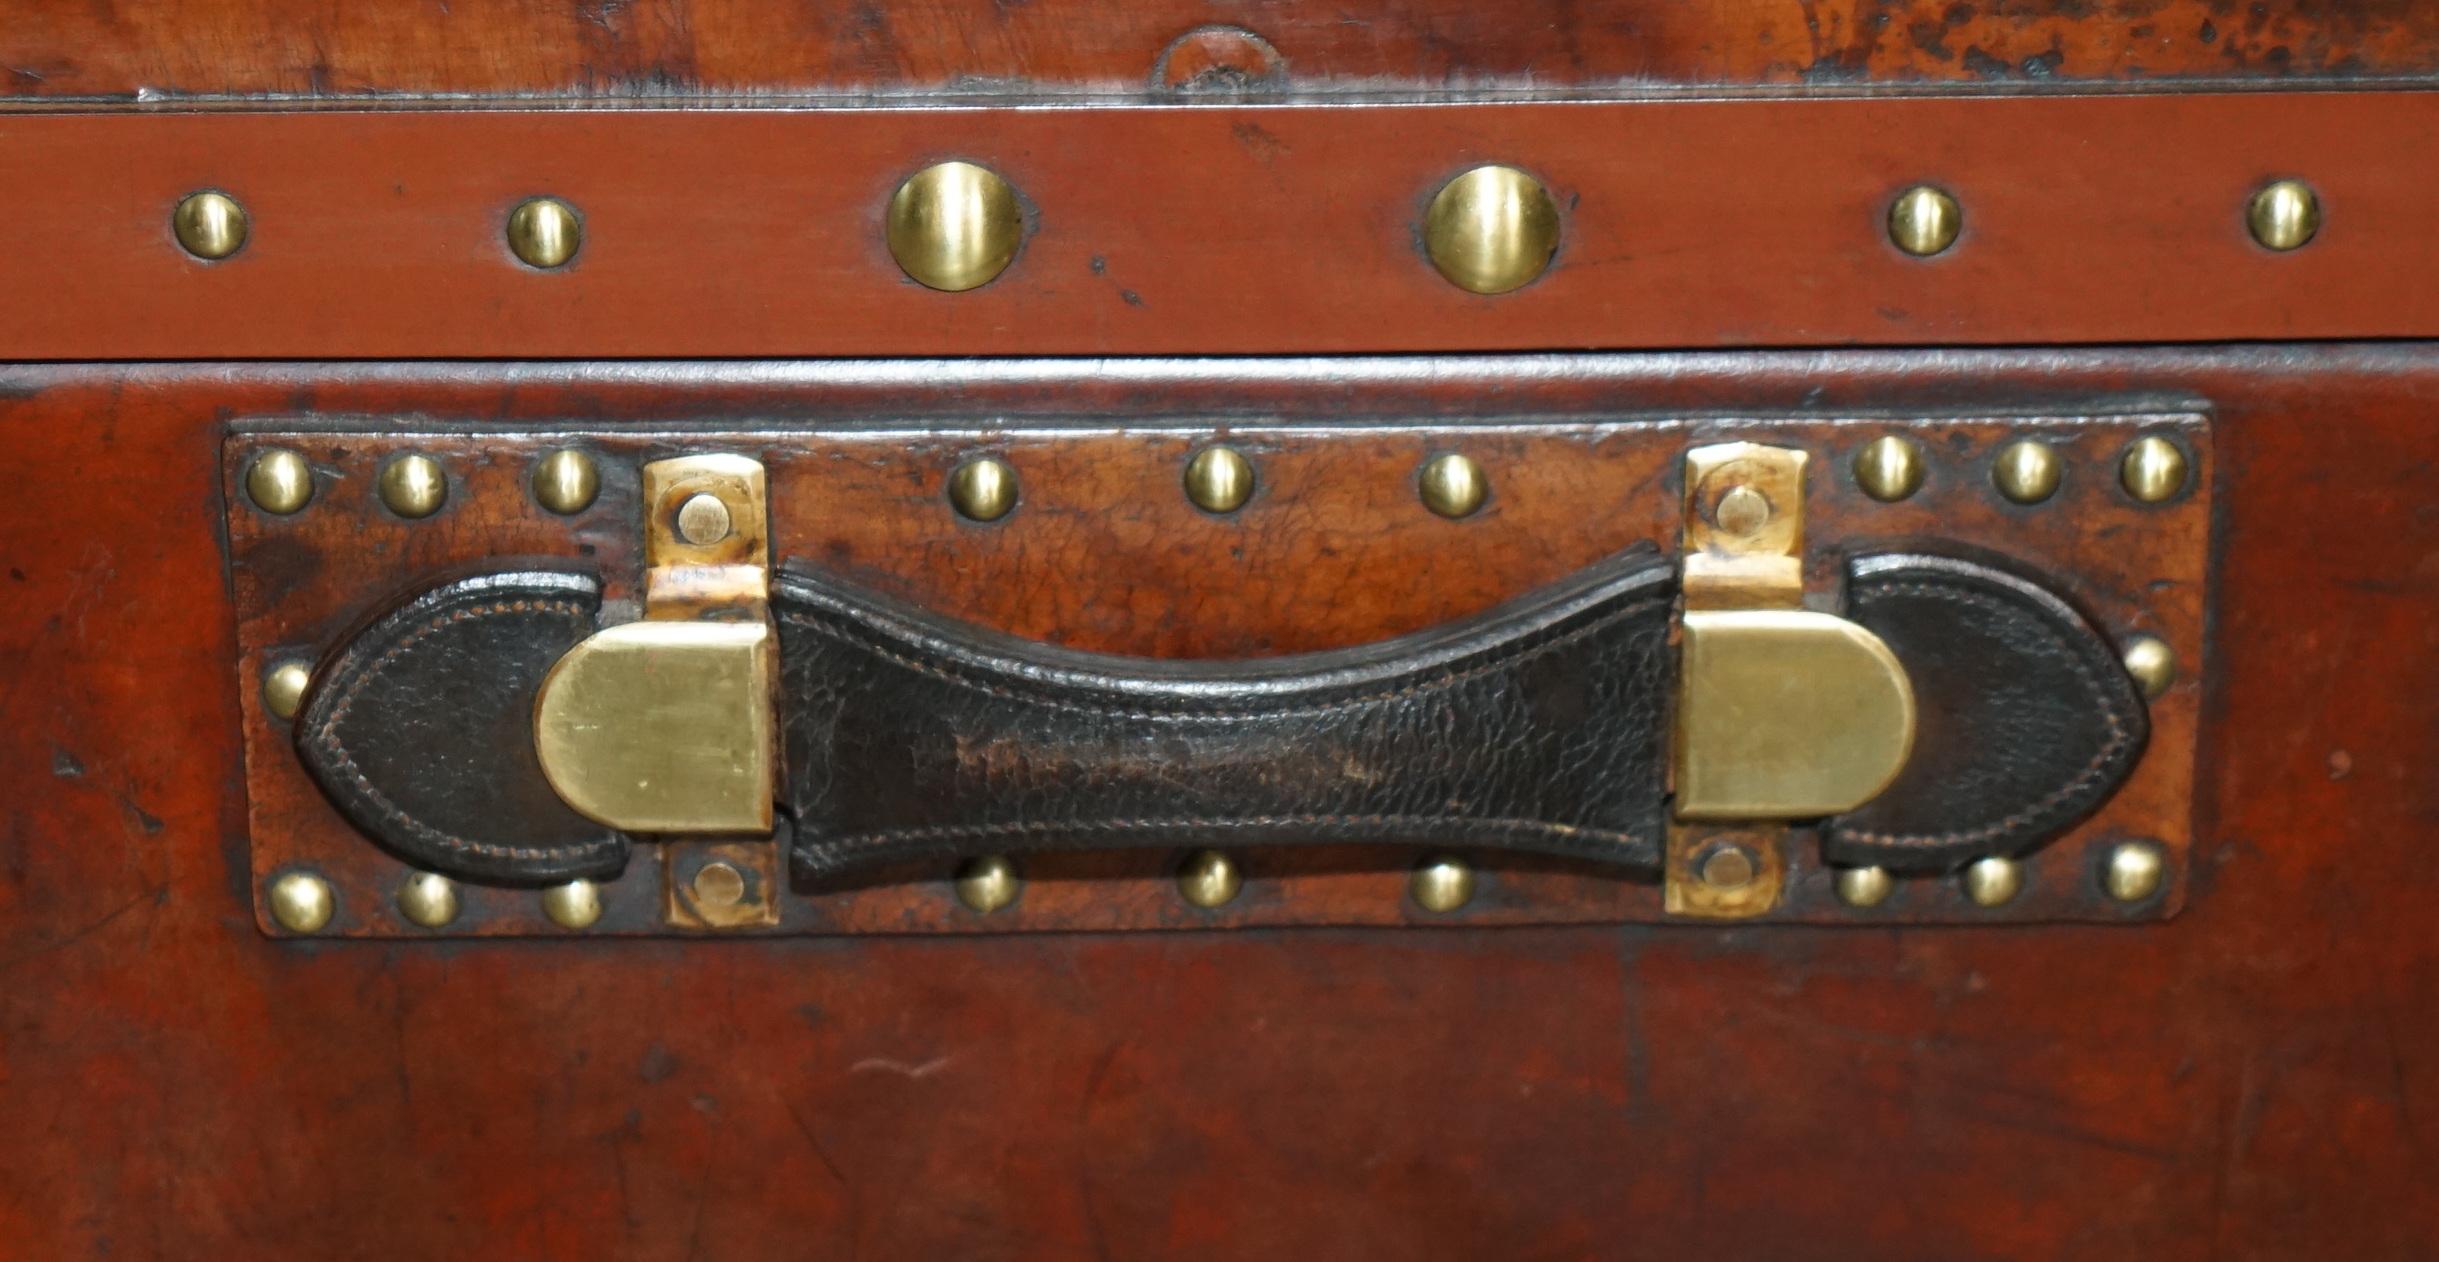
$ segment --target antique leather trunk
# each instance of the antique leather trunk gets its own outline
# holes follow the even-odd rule
[[[2362,1259],[2439,1257],[2439,858],[2439,9],[2287,0],[1187,3],[121,2],[13,8],[0,23],[0,434],[6,437],[0,871],[0,1258]]]

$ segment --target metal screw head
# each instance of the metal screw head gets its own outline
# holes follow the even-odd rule
[[[689,884],[690,891],[696,903],[706,908],[721,909],[736,907],[747,895],[747,882],[743,873],[732,864],[716,860],[704,864],[695,874]]]
[[[288,661],[274,665],[263,675],[262,698],[266,712],[281,720],[293,719],[300,709],[302,700],[310,684],[309,668],[301,661]]]
[[[1545,272],[1560,242],[1560,222],[1556,204],[1542,184],[1524,171],[1504,165],[1484,165],[1459,174],[1440,189],[1426,210],[1423,237],[1430,261],[1450,283],[1477,294],[1492,295],[1516,290]]]
[[[320,876],[304,872],[290,872],[276,879],[268,890],[268,907],[275,922],[291,932],[306,934],[318,932],[329,924],[335,913],[335,894],[329,883]]]
[[[310,502],[314,493],[313,473],[305,459],[295,452],[285,449],[272,449],[258,455],[246,473],[245,486],[248,497],[260,510],[277,515],[289,515],[298,512]]]
[[[2176,679],[2176,663],[2173,651],[2165,641],[2150,635],[2135,635],[2126,640],[2122,653],[2123,666],[2147,699],[2157,699]]]
[[[1912,440],[1894,435],[1884,435],[1865,445],[1856,455],[1851,468],[1858,485],[1869,497],[1882,502],[1896,502],[1909,498],[1919,490],[1925,478],[1925,463],[1920,446]]]
[[[1410,892],[1414,902],[1428,912],[1439,913],[1452,912],[1466,905],[1474,894],[1476,883],[1475,871],[1464,860],[1453,856],[1438,856],[1426,860],[1415,869],[1410,880]]]
[[[1422,466],[1418,483],[1420,498],[1430,511],[1445,518],[1458,519],[1471,515],[1481,507],[1487,496],[1487,478],[1480,464],[1470,457],[1459,453],[1444,453],[1433,457]]]
[[[1180,868],[1177,883],[1181,895],[1193,906],[1208,909],[1220,907],[1236,897],[1242,886],[1242,877],[1234,860],[1220,851],[1206,850],[1189,855]]]
[[[1006,516],[1015,505],[1018,488],[1017,475],[1010,465],[998,458],[980,457],[961,463],[951,472],[948,488],[952,505],[961,516],[976,522],[992,522]]]
[[[2028,438],[2011,443],[2000,451],[1993,467],[1993,481],[2002,494],[2011,501],[2021,504],[2035,504],[2050,498],[2059,488],[2063,475],[2063,462],[2054,447]]]
[[[885,215],[885,235],[891,254],[908,277],[931,289],[949,292],[967,291],[991,282],[1011,264],[1024,238],[1023,212],[1013,186],[996,172],[970,162],[950,161],[930,166],[908,178],[893,194]]]
[[[452,923],[459,915],[461,905],[457,886],[450,879],[436,873],[418,872],[410,875],[400,885],[395,896],[395,904],[401,916],[411,923],[423,928],[440,928]]]
[[[1751,885],[1760,873],[1759,861],[1752,851],[1741,845],[1726,842],[1717,846],[1699,860],[1697,874],[1703,884],[1719,890],[1736,890]]]
[[[1963,891],[1973,903],[1983,907],[1998,907],[2014,899],[2023,888],[2022,864],[2006,858],[1990,857],[1978,861],[1966,868],[1962,878]]]
[[[2189,465],[2183,450],[2173,442],[2155,434],[2138,439],[2127,450],[2120,464],[2120,483],[2131,497],[2145,503],[2159,503],[2172,498],[2185,487]]]
[[[180,201],[172,212],[173,234],[183,249],[198,260],[217,261],[233,255],[244,246],[249,234],[249,218],[243,207],[231,197],[217,191],[204,191],[191,194]]]
[[[1861,908],[1877,906],[1886,901],[1895,890],[1895,880],[1886,869],[1876,866],[1837,869],[1833,882],[1836,895],[1844,905]]]
[[[2321,209],[2316,192],[2308,185],[2296,179],[2274,181],[2256,192],[2247,206],[2247,225],[2256,242],[2267,249],[2284,252],[2300,248],[2315,237],[2321,224]]]
[[[590,455],[578,449],[560,449],[550,453],[537,463],[531,478],[532,492],[537,502],[553,513],[567,515],[582,511],[593,503],[599,491],[599,475],[597,465]]]
[[[2159,891],[2165,880],[2167,864],[2165,852],[2157,844],[2146,841],[2128,841],[2111,848],[2101,874],[2103,890],[2114,900],[2126,903],[2140,902],[2151,897]]]
[[[1724,491],[1713,505],[1712,522],[1718,529],[1732,537],[1749,538],[1767,526],[1773,514],[1772,505],[1763,493],[1748,485],[1736,484]]]
[[[977,913],[989,914],[1013,904],[1020,894],[1022,882],[1013,862],[1005,855],[986,855],[969,860],[960,867],[955,878],[955,891],[960,902]]]
[[[676,531],[686,543],[699,547],[707,547],[728,537],[734,527],[729,508],[719,496],[708,492],[699,492],[686,499],[676,513]]]
[[[1928,185],[1917,185],[1906,190],[1892,203],[1888,218],[1888,230],[1891,241],[1905,253],[1918,257],[1937,255],[1952,246],[1961,231],[1962,213],[1958,202],[1946,192]]]
[[[1250,499],[1254,486],[1254,471],[1249,459],[1231,448],[1213,445],[1199,452],[1189,461],[1184,478],[1185,489],[1191,502],[1208,512],[1223,514],[1234,512]]]
[[[520,261],[533,268],[547,270],[559,268],[571,261],[582,247],[583,223],[574,208],[564,201],[550,197],[535,197],[522,202],[511,211],[506,223],[506,239],[511,251]]]
[[[379,494],[385,506],[402,518],[417,519],[429,516],[440,508],[447,496],[447,480],[439,462],[423,454],[409,454],[393,460],[383,466],[378,479]]]
[[[604,909],[599,887],[590,880],[578,879],[544,890],[540,896],[541,909],[553,923],[570,930],[582,930],[599,921]]]

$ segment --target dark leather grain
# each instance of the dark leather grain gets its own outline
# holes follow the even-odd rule
[[[459,579],[431,588],[378,618],[319,666],[295,728],[296,748],[310,773],[344,814],[365,833],[419,867],[469,879],[499,883],[538,883],[613,876],[623,870],[630,847],[626,837],[578,815],[558,798],[542,774],[530,735],[535,692],[551,665],[593,630],[600,604],[599,584],[587,575],[514,570]]]

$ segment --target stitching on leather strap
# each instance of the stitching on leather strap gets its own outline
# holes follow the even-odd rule
[[[1313,814],[1236,817],[1191,817],[1069,821],[1039,820],[970,825],[939,825],[876,830],[817,840],[801,837],[795,847],[800,854],[844,860],[869,858],[849,852],[879,848],[890,849],[1043,835],[1214,831],[1271,828],[1349,829],[1386,832],[1398,830],[1437,832],[1454,827],[1484,835],[1524,836],[1577,843],[1564,848],[1588,852],[1598,847],[1636,848],[1650,845],[1632,833],[1526,819],[1449,816]]]

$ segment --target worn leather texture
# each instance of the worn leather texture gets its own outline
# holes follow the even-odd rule
[[[1823,853],[1832,862],[1917,871],[1955,869],[1984,856],[2022,854],[2080,821],[2105,802],[2132,769],[2148,737],[2147,709],[2107,639],[2049,587],[1999,566],[1955,557],[1894,553],[1858,557],[1849,566],[1846,615],[1881,637],[1905,665],[1918,703],[1913,755],[1888,789],[1863,807],[1824,822]]]
[[[600,606],[599,584],[590,576],[546,571],[510,571],[445,581],[384,614],[318,666],[295,728],[296,749],[308,770],[342,812],[366,834],[419,867],[473,880],[517,885],[614,876],[623,869],[631,846],[626,837],[578,815],[558,798],[542,774],[530,734],[535,693],[553,663],[594,629]]]

